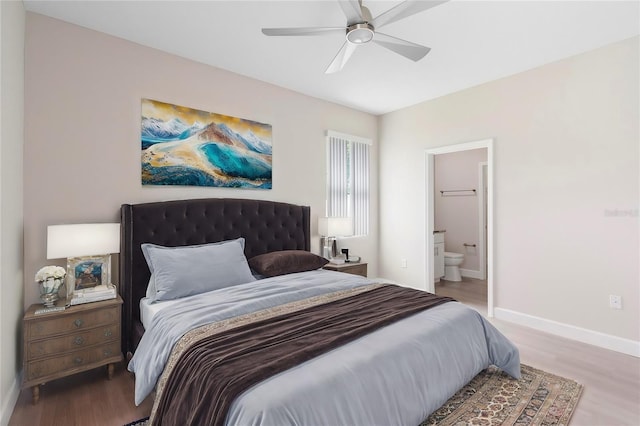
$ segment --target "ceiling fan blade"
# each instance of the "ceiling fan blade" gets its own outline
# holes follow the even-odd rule
[[[447,0],[406,0],[376,17],[370,22],[376,29],[388,24],[405,18],[412,15],[423,11],[449,1]]]
[[[361,6],[359,0],[338,0],[338,4],[339,3],[347,19],[347,26],[351,25],[355,23],[360,23],[364,21],[362,14]]]
[[[346,28],[342,27],[309,27],[305,28],[263,28],[262,33],[268,36],[298,36],[317,35],[321,35],[333,32],[340,32],[344,34]]]
[[[377,32],[376,31],[373,42],[380,45],[413,61],[417,61],[423,58],[431,49],[428,47],[424,46]]]
[[[343,45],[325,72],[327,74],[334,73],[340,71],[344,66],[351,56],[355,50],[357,46],[356,44],[353,44],[347,41]]]

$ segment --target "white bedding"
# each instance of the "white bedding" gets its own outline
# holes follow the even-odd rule
[[[227,418],[227,425],[269,425],[344,424],[363,425],[418,424],[483,369],[493,364],[517,378],[520,374],[518,349],[477,312],[457,302],[449,302],[392,324],[266,380],[249,389],[234,401]],[[185,332],[200,325],[316,295],[371,283],[365,278],[329,271],[313,271],[261,280],[182,299],[168,306],[150,308],[147,312],[156,311],[128,367],[136,376],[136,404],[140,404],[153,389],[163,369],[172,347]]]
[[[155,302],[151,303],[151,299],[145,297],[140,300],[140,319],[146,331],[150,326],[154,317],[162,310],[179,302],[180,302],[180,299]]]

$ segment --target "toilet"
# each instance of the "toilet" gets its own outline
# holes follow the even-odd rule
[[[449,252],[444,251],[444,256],[445,274],[443,279],[449,281],[462,281],[459,265],[461,265],[464,259],[464,255],[459,253]]]

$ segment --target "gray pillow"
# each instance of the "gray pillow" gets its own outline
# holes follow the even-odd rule
[[[152,302],[156,300],[156,292],[155,279],[152,268],[149,264],[145,250],[143,249],[143,253],[148,264],[151,272],[150,280],[149,280],[146,292],[146,297],[152,301]],[[244,251],[245,245],[245,239],[241,237],[235,240],[227,240],[214,243],[210,243],[198,245],[186,246],[189,247],[198,247],[212,245],[219,245],[228,243],[232,241],[239,241]],[[163,248],[176,248],[174,247],[166,247],[147,243],[147,245]],[[144,244],[140,247],[144,246]]]
[[[151,272],[150,280],[149,280],[146,292],[146,297],[152,301],[152,302],[156,300],[156,293],[155,278],[151,266],[149,266]],[[198,247],[212,245],[216,245],[225,244],[232,241],[239,241],[244,251],[245,245],[245,239],[241,237],[235,240],[227,240],[214,243],[210,243],[199,245],[193,245],[187,247]],[[173,248],[171,247],[166,247],[157,245],[149,244],[147,245],[164,248]],[[149,264],[144,248],[143,249],[143,253],[148,264]]]
[[[244,252],[244,238],[209,244],[189,246],[167,247],[147,243],[140,245],[152,275],[146,295],[153,301],[170,300],[206,292],[239,284],[255,281],[249,268]]]

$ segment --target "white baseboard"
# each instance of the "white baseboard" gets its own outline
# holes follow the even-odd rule
[[[477,279],[486,279],[481,276],[481,271],[477,270],[463,269],[461,267],[460,272],[462,276]]]
[[[0,415],[0,426],[6,426],[8,425],[16,403],[19,396],[20,390],[18,384],[20,381],[17,375],[6,394],[2,403]]]
[[[494,311],[495,318],[511,322],[555,335],[589,344],[622,353],[636,357],[640,357],[640,341],[636,341],[596,331],[575,326],[506,309],[496,307]]]

